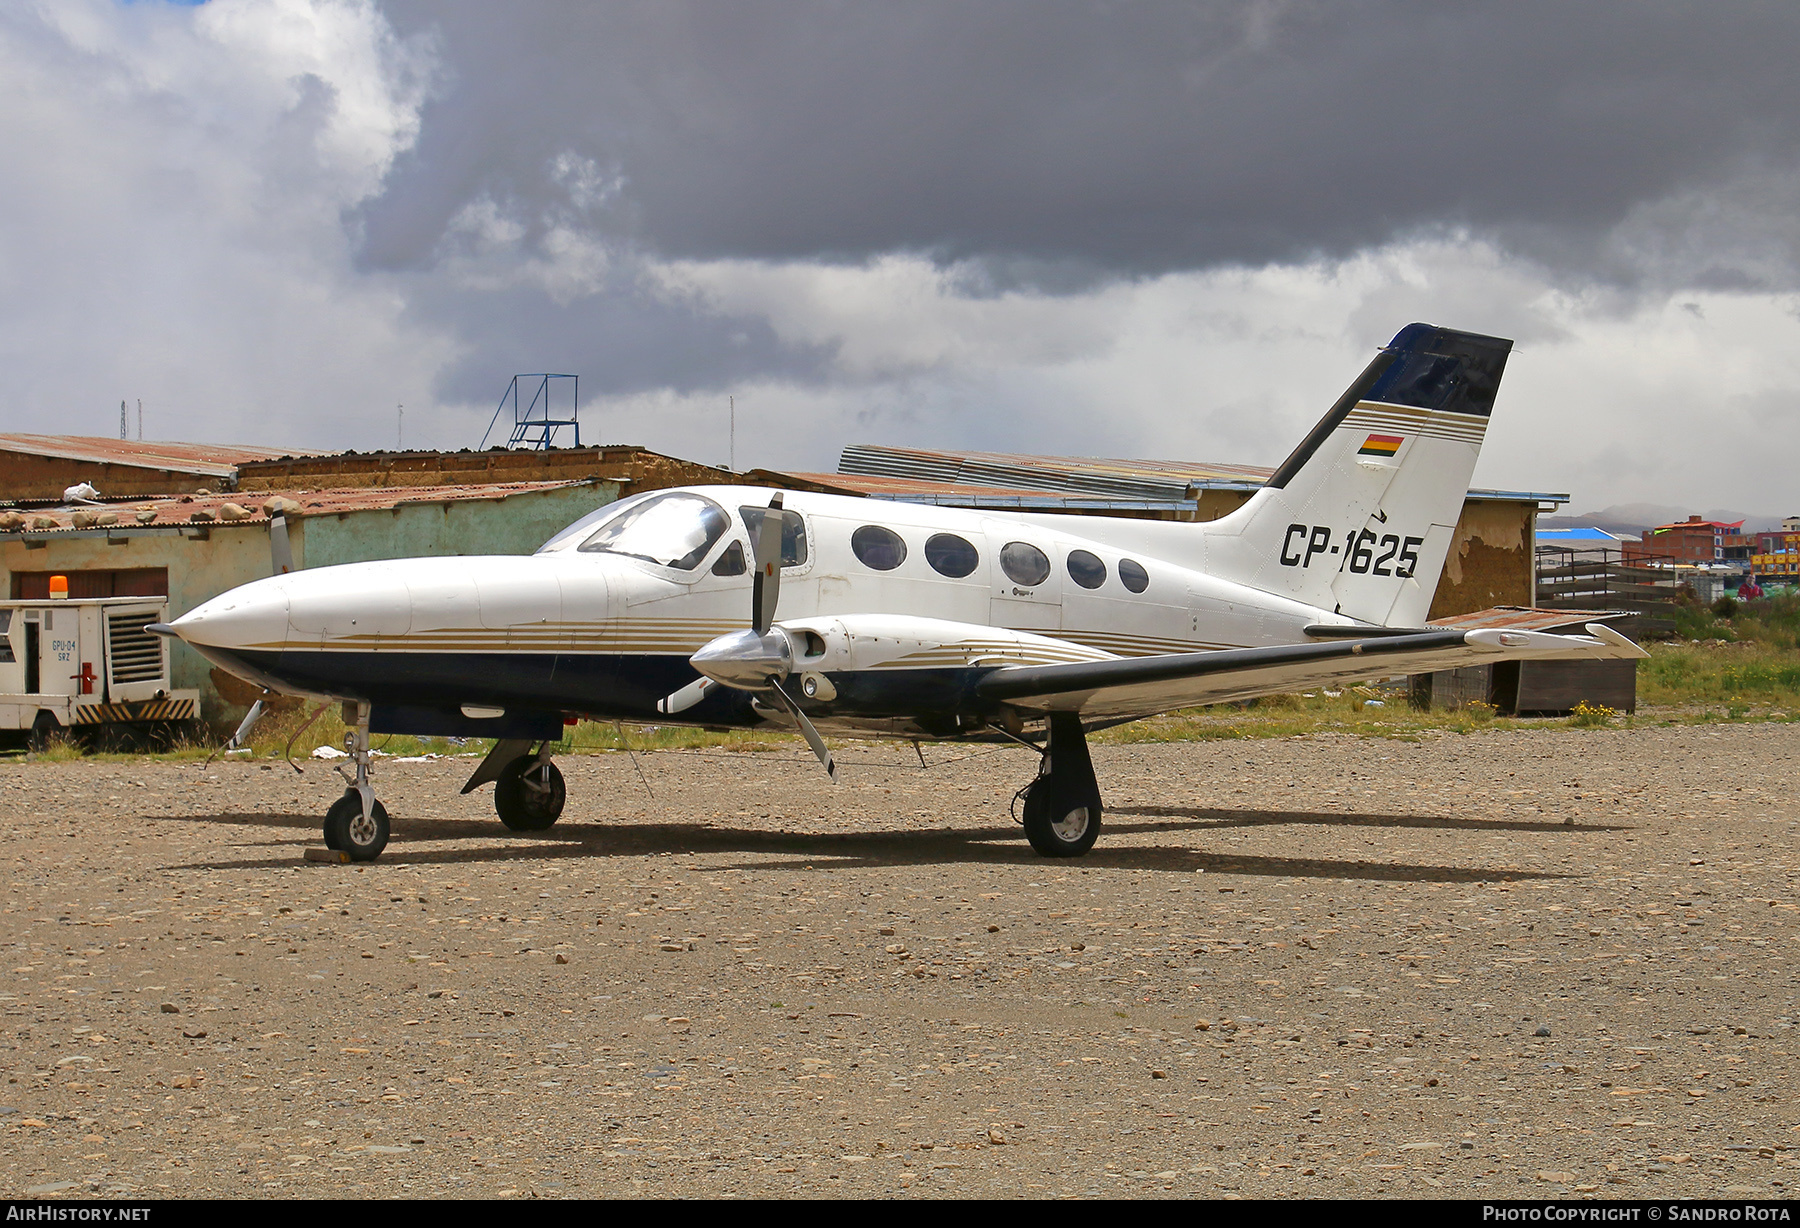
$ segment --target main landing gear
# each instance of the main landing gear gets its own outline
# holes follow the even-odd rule
[[[549,829],[561,815],[566,801],[566,790],[562,774],[551,759],[549,741],[540,742],[536,750],[531,751],[532,741],[524,739],[504,739],[496,744],[462,789],[464,795],[490,781],[495,783],[495,809],[502,823],[511,831],[534,832]]]
[[[1023,808],[1022,820],[1028,841],[1039,854],[1051,857],[1074,857],[1086,853],[1096,841],[1101,827],[1102,805],[1096,778],[1078,714],[1054,713],[1050,716],[1048,741],[1042,755],[1038,777],[1020,792]]]
[[[381,853],[389,839],[389,820],[384,806],[376,799],[369,783],[370,767],[369,733],[371,705],[365,702],[346,703],[346,716],[353,717],[345,737],[345,747],[354,761],[354,777],[345,772],[341,764],[338,768],[349,786],[346,792],[327,812],[324,823],[324,840],[328,847],[348,854],[352,861],[372,861]]]

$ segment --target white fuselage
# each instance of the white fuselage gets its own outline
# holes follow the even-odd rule
[[[749,623],[752,579],[747,568],[716,575],[733,549],[750,559],[754,546],[739,509],[766,507],[771,491],[755,487],[698,487],[643,496],[601,509],[529,556],[415,558],[322,568],[255,581],[205,603],[173,624],[182,638],[216,662],[276,689],[398,705],[529,705],[602,717],[655,717],[655,700],[696,677],[686,659],[706,644]],[[783,568],[776,620],[792,632],[811,631],[819,653],[797,665],[822,677],[834,671],[940,671],[1006,664],[1037,664],[1303,642],[1307,625],[1349,621],[1328,611],[1212,576],[1168,557],[1173,545],[1201,557],[1208,525],[1106,520],[1084,536],[1085,519],[1016,516],[807,493],[787,493],[786,508],[804,523],[805,560]],[[698,496],[728,513],[728,525],[688,566],[580,549],[599,528],[642,501],[673,493]],[[882,570],[868,564],[852,543],[866,525],[886,529],[904,544],[904,559]],[[959,540],[964,575],[947,575],[933,561],[946,537]],[[1028,584],[1001,564],[1010,545],[1012,557],[1039,558],[1041,577]],[[717,706],[686,715],[695,724],[723,723]],[[820,714],[855,726],[848,698],[843,711]]]

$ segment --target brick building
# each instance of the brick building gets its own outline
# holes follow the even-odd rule
[[[1643,533],[1641,542],[1625,542],[1627,560],[1655,556],[1683,566],[1733,563],[1748,564],[1756,547],[1755,539],[1742,533],[1743,521],[1729,523],[1706,520],[1695,514],[1684,521],[1655,527]]]

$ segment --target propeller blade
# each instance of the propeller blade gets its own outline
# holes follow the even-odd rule
[[[285,513],[279,513],[269,520],[272,570],[277,575],[290,573],[295,570],[289,538],[287,521]]]
[[[770,679],[770,685],[779,701],[795,719],[804,738],[834,783],[838,783],[838,769],[833,758],[819,733],[795,701],[776,680]]]
[[[752,626],[758,635],[766,633],[773,622],[779,596],[781,569],[781,541],[784,518],[782,512],[783,495],[778,491],[772,498],[767,511],[762,515],[754,547],[755,574],[753,580]]]
[[[226,752],[240,747],[265,710],[264,701],[259,698],[253,704],[234,734],[225,747]]]
[[[710,691],[719,685],[713,678],[703,676],[661,700],[657,704],[658,711],[666,715],[673,715],[683,712],[701,702]]]

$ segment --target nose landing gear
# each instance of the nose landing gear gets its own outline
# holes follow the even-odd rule
[[[327,847],[347,853],[352,861],[372,861],[383,851],[389,839],[389,820],[385,808],[376,798],[369,782],[370,770],[369,732],[371,705],[364,701],[345,705],[354,709],[352,728],[346,733],[345,747],[352,757],[355,769],[353,778],[338,765],[349,787],[344,795],[330,807],[325,817],[323,835]]]

